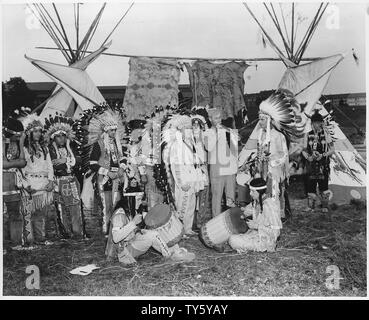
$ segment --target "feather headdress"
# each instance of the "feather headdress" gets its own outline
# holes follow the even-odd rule
[[[192,109],[191,120],[192,118],[192,123],[199,121],[201,126],[204,127],[206,123],[207,124],[209,125],[209,113],[208,115],[209,106],[204,107],[200,106],[194,106]]]
[[[301,116],[301,107],[290,92],[286,91],[275,91],[270,97],[260,103],[259,109],[260,107],[260,114],[264,114],[270,117],[271,122],[277,130],[281,131],[285,134],[291,139],[301,138],[304,132],[305,122]]]
[[[125,120],[126,118],[124,108],[121,106],[116,106],[112,107],[105,103],[83,112],[81,119],[74,123],[74,129],[76,133],[76,139],[79,145],[79,153],[82,159],[82,171],[85,172],[88,170],[89,159],[93,144],[103,138],[106,151],[109,152],[106,144],[107,136],[106,132],[110,129],[116,129],[116,135],[115,140],[116,140],[119,153],[123,154],[122,148],[125,144],[127,137],[125,133]]]
[[[53,139],[56,135],[63,134],[67,137],[68,140],[73,141],[75,138],[75,133],[73,129],[73,126],[74,122],[70,117],[66,117],[58,114],[57,112],[54,117],[50,115],[49,114],[49,118],[45,118],[45,138],[48,143]]]
[[[25,130],[26,135],[30,135],[29,134],[36,129],[41,129],[41,131],[44,127],[42,120],[37,114],[33,113],[34,114],[28,114],[23,117],[20,119],[22,123]]]
[[[320,117],[318,118],[322,119],[325,138],[328,144],[335,142],[338,139],[335,135],[336,127],[337,129],[338,125],[332,118],[331,114],[333,111],[330,112],[325,115],[322,115],[320,111],[321,111],[322,107],[318,105],[315,109],[314,108],[312,115],[308,116],[311,120],[315,117]]]
[[[175,114],[177,115],[172,115],[165,124],[162,130],[162,145],[166,144],[169,148],[177,139],[182,138],[182,135],[180,131],[181,130],[185,128],[191,128],[192,126],[191,117],[187,115],[183,115]]]

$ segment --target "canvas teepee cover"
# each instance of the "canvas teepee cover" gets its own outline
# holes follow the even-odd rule
[[[105,100],[89,76],[84,70],[70,66],[66,66],[33,59],[26,57],[31,63],[46,74],[69,94],[77,103],[82,110],[86,110],[102,103],[106,101]],[[74,115],[75,119],[79,117],[79,110],[77,109]]]
[[[64,89],[58,84],[42,111],[40,115],[43,118],[47,118],[50,114],[53,115],[57,112],[67,116],[77,115],[82,112],[82,108],[78,105],[75,111],[73,97]],[[111,41],[109,43],[101,47],[101,48],[78,61],[72,64],[71,67],[81,69],[79,70],[84,70],[106,50],[110,47]],[[71,82],[67,84],[72,85]],[[92,99],[94,97],[89,97]]]

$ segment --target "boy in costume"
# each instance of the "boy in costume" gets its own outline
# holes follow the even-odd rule
[[[332,135],[323,117],[319,112],[319,110],[315,110],[314,114],[311,117],[311,122],[312,130],[307,133],[305,147],[302,153],[303,156],[306,160],[307,176],[308,206],[308,210],[312,210],[316,209],[316,202],[318,197],[317,192],[317,186],[321,198],[322,212],[328,212],[328,206],[330,193],[328,189],[328,184],[330,169],[330,157],[335,151]]]
[[[78,158],[75,151],[73,151],[72,144],[75,138],[75,133],[73,129],[73,125],[74,121],[70,118],[62,116],[57,114],[55,117],[49,117],[49,119],[45,119],[45,136],[46,140],[49,144],[50,155],[54,170],[54,174],[56,179],[55,184],[55,206],[60,218],[60,230],[63,237],[68,238],[72,237],[79,238],[83,236],[82,216],[80,194],[80,186],[73,170],[78,166]]]

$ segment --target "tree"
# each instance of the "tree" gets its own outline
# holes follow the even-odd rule
[[[34,104],[35,97],[35,93],[30,90],[27,86],[26,82],[20,77],[13,77],[8,81],[2,84],[3,114],[3,118],[9,116],[14,110],[24,106],[28,107],[33,108]]]

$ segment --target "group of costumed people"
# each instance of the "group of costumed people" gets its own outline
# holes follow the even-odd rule
[[[136,262],[136,258],[153,248],[166,258],[176,261],[192,261],[196,256],[179,245],[180,240],[198,235],[204,246],[223,252],[227,244],[236,252],[257,251],[274,251],[282,228],[282,221],[290,211],[287,190],[290,166],[289,145],[305,138],[305,147],[301,153],[305,161],[308,178],[308,209],[316,210],[318,195],[325,212],[328,204],[329,157],[333,152],[333,138],[324,117],[317,111],[310,116],[312,130],[305,135],[306,123],[301,116],[302,110],[290,92],[278,90],[260,104],[257,151],[241,161],[238,154],[239,136],[223,118],[220,110],[206,106],[188,109],[173,107],[157,107],[153,113],[141,119],[126,121],[125,107],[101,105],[85,111],[77,121],[58,114],[42,120],[25,107],[5,120],[3,127],[3,176],[4,238],[14,245],[24,246],[47,242],[56,238],[88,238],[95,227],[92,223],[94,210],[99,212],[101,232],[107,239],[105,254],[109,260],[117,259],[122,263],[128,265]],[[236,197],[236,174],[246,171],[249,177]]]

